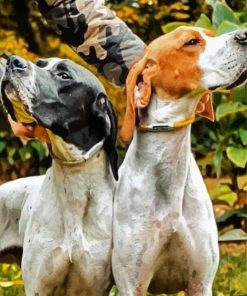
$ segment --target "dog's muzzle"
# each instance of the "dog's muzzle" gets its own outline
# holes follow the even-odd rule
[[[27,105],[27,97],[28,95],[25,84],[30,88],[30,83],[23,83],[23,79],[27,79],[30,74],[30,66],[28,62],[22,58],[18,56],[13,55],[8,58],[6,65],[5,73],[2,80],[1,87],[1,95],[2,103],[7,112],[11,117],[15,121],[20,121],[24,123],[30,121],[29,114],[29,109]],[[17,119],[16,114],[23,115]],[[16,109],[22,112],[15,113]]]
[[[15,71],[22,73],[26,70],[28,65],[27,61],[26,61],[20,57],[18,56],[11,56],[7,61],[7,67],[12,70]]]

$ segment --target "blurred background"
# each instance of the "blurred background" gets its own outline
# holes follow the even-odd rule
[[[211,197],[214,207],[219,233],[219,243],[221,254],[221,261],[214,285],[214,296],[247,296],[247,178],[246,174],[247,154],[247,88],[246,84],[232,90],[214,94],[214,107],[216,114],[216,122],[212,123],[204,119],[199,119],[193,124],[192,133],[192,148]],[[159,36],[169,32],[181,25],[194,25],[211,29],[215,31],[217,35],[235,30],[239,28],[247,27],[247,2],[243,0],[206,0],[185,0],[181,1],[171,0],[107,0],[107,5],[142,39],[147,43]],[[40,15],[35,0],[0,0],[0,55],[7,56],[11,54],[16,54],[33,61],[38,57],[47,57],[56,56],[64,58],[69,58],[87,67],[96,74],[105,86],[118,114],[120,126],[125,109],[125,97],[122,89],[113,86],[100,76],[79,57],[65,44],[60,41],[55,32]],[[39,142],[34,140],[24,142],[12,135],[4,111],[0,108],[0,184],[21,177],[43,174],[50,164],[47,148]],[[0,258],[0,296],[7,296],[25,295],[19,266],[15,264],[5,264],[4,258]],[[120,164],[127,148],[118,144]],[[117,291],[113,289],[110,296],[117,295]],[[185,295],[179,292],[179,296]]]

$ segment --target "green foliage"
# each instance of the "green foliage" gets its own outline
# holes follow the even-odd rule
[[[212,27],[212,25],[210,20],[207,15],[206,15],[203,13],[202,13],[197,21],[196,20],[195,26],[205,28],[211,29]]]
[[[163,26],[162,27],[162,31],[166,34],[172,31],[181,26],[192,26],[192,24],[184,22],[172,22],[167,24]]]
[[[162,34],[162,30],[166,33],[166,23],[177,22],[185,25],[199,17],[201,10],[207,11],[208,9],[203,0],[186,0],[188,1],[170,0],[166,1],[160,0],[114,0],[116,1],[108,0],[107,2],[111,8],[115,10],[117,15],[126,22],[131,29],[143,40],[148,43],[155,38]]]
[[[232,163],[241,168],[245,168],[245,167],[247,163],[247,149],[242,148],[230,147],[232,146],[228,147],[227,146],[226,152],[228,159],[233,162]]]
[[[240,22],[235,13],[231,10],[229,6],[228,6],[224,3],[220,1],[216,1],[216,2],[213,8],[212,21],[214,28],[218,28],[221,24],[223,21],[227,20],[228,22],[236,24],[240,24]]]
[[[221,256],[221,260],[220,265],[214,284],[214,296],[243,296],[247,295],[247,283],[246,279],[247,275],[247,268],[246,270],[247,263],[247,259],[245,255],[241,256],[231,256],[229,255]]]
[[[7,264],[0,264],[0,296],[25,296],[24,292],[23,283],[21,279],[21,272],[20,267],[14,264],[11,265]]]

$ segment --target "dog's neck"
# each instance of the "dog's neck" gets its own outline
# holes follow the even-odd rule
[[[90,243],[86,236],[95,235],[95,226],[102,230],[102,233],[106,232],[108,237],[110,237],[111,231],[111,219],[102,225],[95,218],[95,223],[86,225],[84,224],[89,215],[95,216],[99,213],[111,212],[111,203],[103,202],[97,205],[97,213],[90,203],[97,203],[99,196],[102,197],[102,191],[109,201],[112,199],[112,189],[115,185],[111,175],[106,154],[103,148],[87,161],[71,165],[65,165],[54,160],[51,168],[47,171],[39,199],[39,203],[43,205],[46,209],[53,211],[59,220],[60,226],[54,231],[59,231],[58,235],[62,235],[63,239],[62,247],[66,247],[71,263],[72,261],[72,254],[73,248],[79,241],[84,250],[88,250]],[[87,235],[83,233],[87,232]]]
[[[155,94],[152,95],[152,98],[148,108],[139,110],[138,113],[141,123],[150,124],[166,124],[171,126],[175,123],[179,122],[183,122],[189,119],[194,117],[196,107],[201,97],[205,91],[199,89],[181,98],[177,99],[161,99]]]
[[[51,156],[56,159],[61,160],[61,164],[63,161],[65,165],[67,161],[68,162],[79,162],[85,160],[87,160],[103,147],[104,141],[104,139],[101,140],[92,144],[92,147],[83,149],[78,148],[76,145],[69,143],[65,142],[61,137],[56,135],[48,130],[47,130],[50,140],[51,140],[50,151],[52,155]]]
[[[187,180],[188,171],[191,159],[191,139],[190,137],[191,125],[189,125],[166,132],[145,132],[137,130],[136,129],[131,150],[132,154],[139,159],[133,161],[133,163],[139,163],[141,167],[139,169],[149,170],[150,174],[159,175],[156,186],[158,186],[167,198],[172,203],[177,204],[177,207],[181,207],[185,188]],[[162,101],[154,94],[151,101],[152,102],[147,109],[139,113],[140,122],[150,124],[170,123],[185,120],[189,117],[193,116],[197,104],[201,97],[202,93],[199,92],[175,101]]]

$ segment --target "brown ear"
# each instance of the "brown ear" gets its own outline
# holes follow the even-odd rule
[[[211,93],[207,93],[205,94],[204,94],[198,103],[196,107],[196,108],[195,112],[200,116],[204,117],[212,121],[216,120],[215,119],[213,107],[212,102],[212,95]]]
[[[128,75],[126,82],[126,92],[127,102],[126,111],[121,131],[120,132],[120,137],[122,141],[126,143],[130,141],[133,135],[133,131],[135,127],[135,121],[136,117],[135,110],[137,107],[144,108],[148,106],[150,100],[151,94],[151,79],[157,72],[157,63],[153,60],[147,59],[145,55],[138,63],[133,66]],[[142,78],[142,81],[138,83],[138,78]]]

